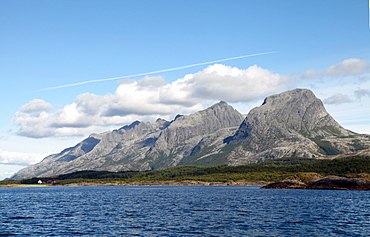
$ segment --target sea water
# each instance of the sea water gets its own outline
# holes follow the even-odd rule
[[[22,187],[0,188],[0,235],[5,236],[17,235],[24,236],[370,236],[370,191],[310,190],[279,190],[261,189],[255,186],[139,186],[135,187],[123,186],[97,186],[95,187]]]

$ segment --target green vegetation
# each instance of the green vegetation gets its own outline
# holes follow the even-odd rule
[[[333,126],[325,126],[320,129],[323,129],[325,131],[326,131],[331,134],[338,136],[342,135],[341,134],[341,132],[337,127]]]
[[[74,183],[114,183],[118,184],[141,183],[148,183],[155,182],[159,183],[172,182],[187,182],[191,181],[204,182],[254,182],[258,181],[273,182],[305,172],[314,172],[323,176],[333,175],[342,176],[351,174],[370,173],[370,157],[355,156],[347,158],[331,160],[323,160],[304,158],[284,158],[266,161],[262,163],[252,165],[234,166],[218,165],[220,166],[181,166],[173,167],[161,170],[145,171],[141,172],[133,171],[118,172],[98,171],[82,171],[51,177],[26,179],[18,181],[9,180],[0,182],[0,185],[17,184],[35,184],[40,180],[46,183],[58,180],[56,184],[62,185]]]
[[[360,140],[356,139],[352,140],[353,143],[349,145],[352,145],[355,149],[356,150],[361,150],[368,149],[368,147],[363,145]]]
[[[150,166],[152,170],[156,170],[160,168],[161,167],[168,167],[168,163],[167,165],[166,161],[175,159],[174,158],[174,154],[172,150],[171,150],[169,155],[167,155],[162,151],[157,152],[157,159],[154,161],[149,161]]]
[[[296,157],[292,158],[291,157],[287,158],[284,158],[268,160],[261,163],[259,163],[259,165],[276,166],[287,166],[294,165],[311,164],[318,163],[322,161],[322,160],[310,158]]]
[[[187,165],[191,164],[199,166],[216,166],[221,165],[227,163],[226,154],[230,153],[230,151],[236,146],[234,145],[227,145],[221,149],[222,150],[216,153],[218,154],[214,154],[209,156],[206,155],[211,153],[213,148],[212,146],[201,150],[201,151],[187,157],[186,157],[182,160],[181,161],[179,165]]]
[[[320,147],[320,151],[319,152],[326,155],[337,155],[341,153],[341,152],[334,147],[333,147],[329,141],[325,141],[317,139],[312,139],[312,141],[313,141]]]

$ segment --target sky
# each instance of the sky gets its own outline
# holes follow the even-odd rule
[[[327,110],[342,126],[356,132],[370,134],[370,24],[368,0],[313,0],[309,1],[285,0],[177,0],[136,0],[35,0],[0,0],[0,74],[1,84],[0,103],[1,107],[0,126],[0,180],[9,177],[18,170],[41,161],[44,157],[75,145],[92,133],[99,133],[119,128],[137,120],[150,122],[160,118],[171,120],[178,114],[189,114],[204,109],[221,100],[225,101],[244,114],[254,107],[260,106],[266,96],[297,88],[306,88],[312,90],[318,98],[322,99]]]

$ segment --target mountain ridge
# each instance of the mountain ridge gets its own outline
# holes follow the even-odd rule
[[[204,110],[188,115],[178,115],[171,121],[159,119],[152,123],[136,121],[113,131],[99,134],[93,134],[73,147],[65,149],[60,153],[49,156],[39,163],[25,168],[15,174],[11,179],[19,179],[40,176],[49,176],[83,170],[104,170],[111,171],[160,169],[173,166],[193,164],[198,165],[217,165],[221,164],[234,165],[249,164],[271,159],[296,156],[314,158],[357,151],[370,147],[370,136],[358,134],[343,128],[335,121],[325,109],[322,102],[308,89],[296,89],[267,97],[261,106],[254,108],[245,116],[236,111],[233,107],[222,101]]]
[[[248,114],[233,137],[227,138],[226,143],[237,145],[244,144],[244,146],[238,146],[236,156],[243,157],[247,156],[250,163],[262,161],[269,158],[290,157],[303,157],[314,158],[326,155],[334,155],[336,149],[338,153],[350,152],[352,148],[347,145],[340,147],[334,143],[345,139],[349,140],[351,136],[360,136],[355,133],[345,129],[336,122],[325,109],[322,102],[314,95],[312,91],[305,89],[296,89],[267,97],[261,106],[252,109]],[[323,147],[334,137],[336,141],[330,143],[331,153],[328,147]],[[235,157],[233,164],[241,164],[246,163]],[[324,148],[327,149],[327,152],[320,151]]]

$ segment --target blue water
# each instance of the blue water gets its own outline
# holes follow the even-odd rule
[[[0,188],[0,236],[16,235],[27,236],[370,236],[370,192],[366,191],[295,190],[268,190],[257,187],[239,186],[157,186],[145,187],[106,186],[102,187],[26,187]]]

